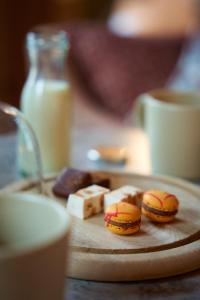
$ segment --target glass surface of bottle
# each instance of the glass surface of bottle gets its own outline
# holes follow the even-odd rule
[[[72,100],[70,90],[70,85],[66,77],[66,65],[65,61],[69,47],[69,43],[65,32],[59,31],[57,32],[48,32],[28,33],[27,38],[27,47],[30,64],[30,70],[22,92],[21,101],[21,109],[25,116],[32,126],[38,140],[42,159],[44,173],[60,171],[63,167],[69,165],[70,157],[70,141],[71,113]],[[23,156],[23,149],[21,149],[21,153],[19,161],[19,167],[24,174],[32,172],[34,168],[27,154]]]

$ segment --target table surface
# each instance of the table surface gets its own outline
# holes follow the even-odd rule
[[[148,142],[145,136],[140,130],[132,128],[126,124],[120,123],[90,106],[82,99],[81,101],[77,98],[74,109],[74,123],[72,135],[72,164],[73,166],[85,169],[123,170],[127,172],[134,172],[144,174],[150,174],[151,170],[149,157]],[[120,283],[97,282],[66,278],[65,299],[72,300],[101,299],[109,300],[113,299],[118,300],[128,299],[155,300],[168,299],[172,300],[183,299],[200,299],[200,270],[169,278],[136,282]],[[92,147],[101,144],[126,146],[129,154],[129,159],[125,165],[117,165],[99,164],[92,162],[87,159],[87,151]],[[5,162],[4,167],[4,172],[0,172],[0,185],[6,184],[5,177],[9,183],[10,178],[6,171],[9,166]],[[0,159],[9,146],[10,141],[7,141],[7,146],[4,140],[3,145],[5,146],[0,145]]]

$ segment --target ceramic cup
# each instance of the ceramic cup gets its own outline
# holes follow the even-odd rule
[[[1,192],[0,195],[0,299],[11,300],[42,300],[46,299],[51,300],[59,300],[64,299],[64,279],[66,270],[67,244],[69,233],[69,218],[64,208],[52,200],[42,196],[25,193],[5,193]]]
[[[164,174],[191,179],[200,179],[200,94],[181,92],[176,92],[162,89],[164,90],[155,90],[138,97],[134,109],[136,124],[142,127],[145,131],[149,139],[152,169],[152,173],[157,174]]]

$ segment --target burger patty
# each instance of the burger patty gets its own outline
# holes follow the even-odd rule
[[[109,220],[109,222],[107,224],[113,225],[119,227],[125,228],[126,229],[134,227],[140,224],[141,223],[141,219],[136,220],[138,221],[132,222],[131,221],[126,223],[118,222],[113,220]]]
[[[150,207],[143,203],[142,202],[142,206],[146,211],[162,216],[172,216],[176,214],[177,212],[177,210],[171,211],[161,211],[161,210]]]

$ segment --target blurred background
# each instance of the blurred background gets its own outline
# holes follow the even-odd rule
[[[0,78],[0,98],[7,102],[17,105],[19,104],[19,98],[26,74],[25,67],[25,52],[24,48],[25,42],[25,34],[36,25],[49,23],[78,21],[91,20],[106,20],[112,3],[111,0],[48,0],[21,0],[17,1],[7,0],[0,0],[0,20],[1,24],[0,29],[0,38],[1,42],[0,49],[0,63],[1,67]]]
[[[1,41],[0,48],[0,99],[18,107],[22,87],[26,78],[25,55],[24,41],[26,33],[31,30],[34,26],[46,24],[59,24],[67,30],[72,38],[72,51],[73,65],[72,70],[76,69],[79,79],[75,82],[82,82],[86,89],[101,106],[107,106],[108,111],[113,112],[117,116],[125,116],[135,96],[149,89],[164,86],[173,72],[182,52],[183,46],[188,38],[198,31],[200,17],[199,16],[199,0],[77,0],[21,0],[17,1],[1,0],[0,5],[0,37]],[[99,67],[99,60],[103,61]]]

